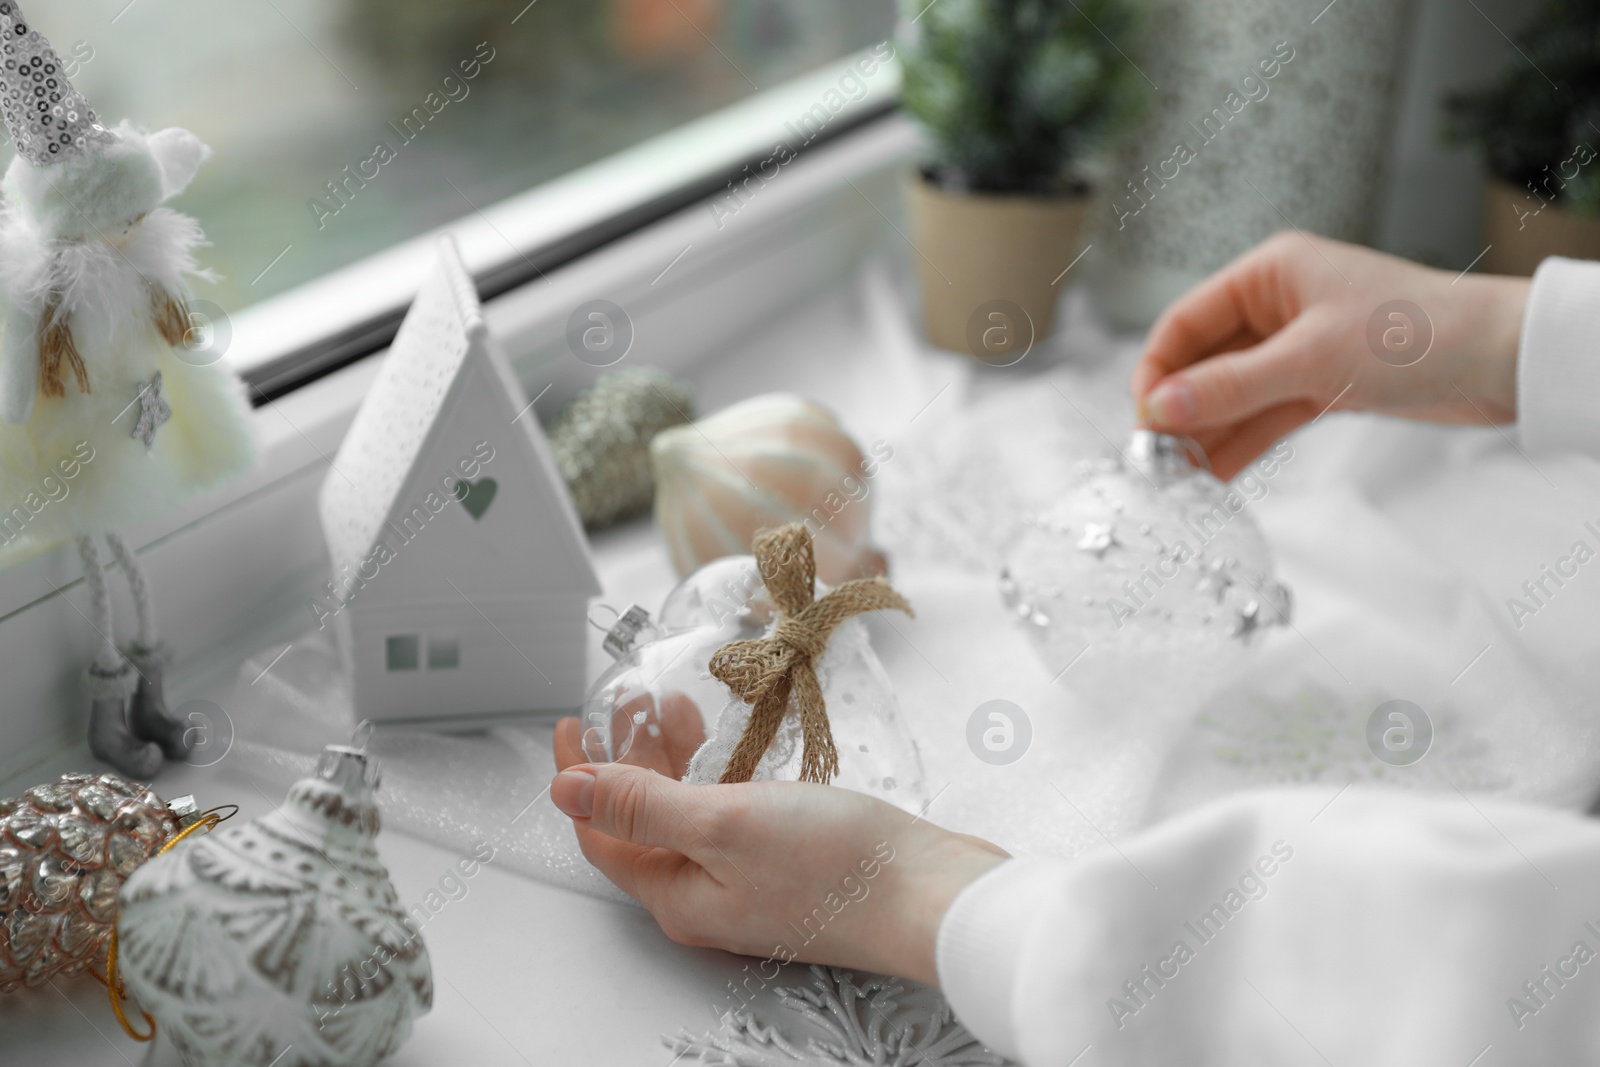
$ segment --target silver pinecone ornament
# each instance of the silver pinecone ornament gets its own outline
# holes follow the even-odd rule
[[[394,1053],[409,1035],[413,1019],[431,1008],[432,986],[428,954],[419,933],[409,922],[376,851],[378,766],[360,749],[339,745],[325,748],[315,775],[296,782],[278,810],[260,819],[186,840],[140,869],[124,888],[118,929],[122,977],[131,998],[155,1019],[157,1044],[145,1066],[224,1067],[367,1067]]]
[[[145,787],[113,774],[71,773],[0,802],[0,993],[25,985],[38,986],[54,976],[80,974],[92,961],[104,961],[107,942],[117,917],[118,893],[126,879],[194,818],[193,798],[176,799],[170,807]]]

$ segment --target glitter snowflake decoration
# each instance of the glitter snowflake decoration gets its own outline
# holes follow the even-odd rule
[[[725,1014],[719,1029],[695,1037],[687,1031],[662,1039],[679,1061],[719,1067],[789,1067],[801,1063],[853,1067],[1004,1067],[1010,1062],[987,1050],[958,1022],[942,999],[931,1011],[901,1002],[906,988],[894,979],[869,978],[858,985],[850,972],[811,965],[809,982],[801,986],[775,989],[781,1008],[817,1034],[801,1041],[788,1036],[779,1026],[763,1022],[748,1007]]]

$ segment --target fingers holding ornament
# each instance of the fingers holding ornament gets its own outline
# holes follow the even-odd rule
[[[1245,419],[1238,424],[1207,431],[1199,431],[1194,435],[1210,461],[1212,471],[1219,480],[1228,483],[1294,430],[1310,422],[1322,412],[1315,402],[1301,400],[1278,404]]]

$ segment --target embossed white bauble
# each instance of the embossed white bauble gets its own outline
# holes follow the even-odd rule
[[[812,402],[791,394],[769,394],[745,400],[692,424],[664,429],[651,442],[651,457],[656,486],[655,518],[677,572],[684,577],[717,557],[749,554],[757,532],[799,520],[814,537],[818,577],[833,585],[851,578],[883,575],[886,560],[868,543],[872,477],[893,451],[880,441],[869,459],[827,411]]]
[[[381,820],[375,798],[379,768],[357,747],[327,746],[315,774],[294,784],[282,806],[265,817],[189,839],[141,867],[123,888],[118,926],[122,977],[130,997],[157,1022],[157,1043],[145,1067],[369,1067],[395,1052],[408,1036],[413,1019],[432,1006],[431,968],[420,933],[410,925],[374,847]]]
[[[1054,507],[1029,518],[1000,575],[1001,597],[1031,635],[1049,671],[1064,672],[1082,657],[1148,652],[1167,665],[1213,662],[1250,641],[1257,630],[1289,623],[1291,593],[1276,577],[1271,551],[1249,511],[1252,499],[1190,463],[1191,446],[1181,439],[1144,430],[1136,432],[1124,458],[1085,465],[1083,484]]]

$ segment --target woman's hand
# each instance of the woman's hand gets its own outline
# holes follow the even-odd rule
[[[1220,478],[1229,479],[1278,439],[1329,410],[1368,410],[1440,423],[1512,422],[1516,415],[1515,367],[1528,279],[1440,272],[1358,246],[1286,231],[1262,243],[1173,303],[1155,324],[1131,382],[1143,425],[1196,438]],[[1383,307],[1393,301],[1406,301],[1422,312]]]
[[[621,888],[645,906],[674,941],[776,959],[832,964],[936,983],[935,948],[939,923],[960,890],[1007,855],[991,844],[944,830],[864,794],[812,784],[765,782],[736,785],[688,785],[640,765],[585,765],[578,720],[566,719],[558,727],[555,744],[558,773],[551,786],[552,801],[573,819],[583,854]]]

